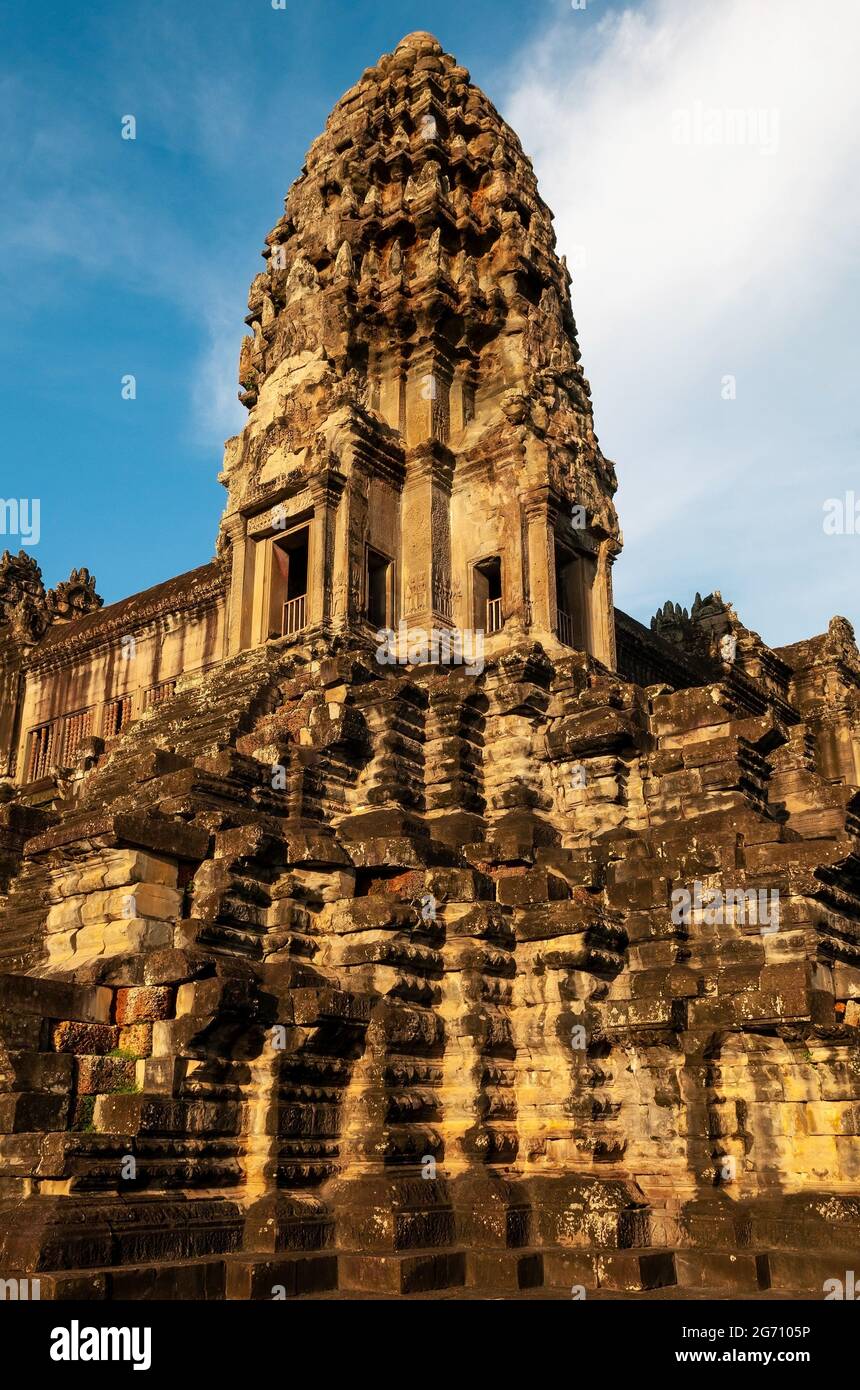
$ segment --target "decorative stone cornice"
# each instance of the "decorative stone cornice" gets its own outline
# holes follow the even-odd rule
[[[562,500],[557,492],[548,485],[540,485],[520,492],[521,502],[525,516],[530,520],[538,518],[544,521],[550,526],[554,526]]]
[[[64,625],[61,631],[52,631],[42,644],[32,650],[25,663],[25,671],[35,673],[62,667],[112,647],[122,635],[139,633],[147,625],[164,621],[172,615],[186,614],[195,609],[205,612],[224,598],[226,579],[221,563],[216,563],[204,568],[207,572],[192,590],[183,591],[175,581],[159,586],[148,600],[146,594],[111,605],[98,614],[97,620],[77,620]]]
[[[430,480],[450,492],[452,485],[456,460],[452,452],[439,440],[427,439],[408,451],[406,457],[407,482]]]
[[[307,483],[315,506],[323,506],[336,507],[345,488],[348,480],[345,474],[333,467],[329,467],[314,475]]]
[[[274,506],[279,502],[297,494],[309,486],[312,477],[306,471],[297,469],[285,474],[281,474],[263,484],[257,483],[251,486],[243,496],[239,511],[240,516],[248,517],[256,515]]]

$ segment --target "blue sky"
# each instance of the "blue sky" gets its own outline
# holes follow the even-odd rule
[[[719,587],[747,622],[776,644],[821,631],[834,611],[860,621],[856,597],[860,535],[824,535],[822,504],[860,485],[857,466],[858,110],[850,53],[858,28],[855,0],[723,0],[588,1],[582,11],[563,0],[384,3],[290,0],[282,12],[266,0],[68,4],[7,0],[0,26],[0,120],[7,136],[0,154],[0,339],[3,441],[0,495],[41,498],[41,537],[34,551],[49,585],[88,564],[107,602],[210,559],[224,494],[216,480],[224,439],[242,427],[235,377],[248,285],[261,265],[258,250],[330,109],[366,67],[412,29],[429,28],[468,68],[519,132],[534,162],[574,274],[574,307],[602,445],[618,466],[625,550],[616,566],[616,600],[643,620],[668,596],[689,604],[695,590]],[[763,113],[758,141],[679,144],[669,133],[675,112],[729,109]],[[136,376],[136,400],[122,400],[121,377]],[[121,140],[121,119],[135,115],[137,139]],[[726,375],[736,378],[736,399],[723,399]]]

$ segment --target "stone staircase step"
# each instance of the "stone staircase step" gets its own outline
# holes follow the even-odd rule
[[[226,1264],[222,1256],[177,1262],[118,1267],[103,1267],[85,1271],[52,1271],[22,1276],[31,1281],[39,1279],[39,1301],[162,1300],[222,1300],[226,1295]]]
[[[799,1295],[853,1300],[860,1287],[860,1263],[856,1251],[755,1253],[746,1251],[543,1249],[426,1249],[397,1252],[339,1252],[327,1248],[276,1253],[233,1252],[173,1261],[71,1271],[55,1270],[21,1277],[38,1280],[40,1301],[183,1299],[192,1300],[276,1300],[284,1298],[433,1296],[476,1298],[588,1298],[635,1297],[780,1299]]]
[[[388,1253],[343,1253],[338,1255],[338,1288],[343,1291],[354,1290],[400,1295],[461,1286],[466,1282],[466,1252],[462,1250],[431,1250]]]
[[[758,1257],[752,1252],[731,1252],[684,1249],[673,1252],[676,1277],[676,1282],[679,1286],[712,1290],[717,1294],[722,1291],[740,1291],[753,1292],[768,1285],[762,1285],[759,1272]]]
[[[466,1257],[466,1283],[468,1287],[487,1290],[514,1291],[543,1286],[544,1280],[543,1251],[532,1249],[516,1249],[482,1250],[467,1250]]]
[[[591,1289],[601,1288],[628,1291],[653,1289],[677,1283],[673,1252],[661,1249],[636,1251],[632,1250],[592,1250],[584,1248],[548,1249],[543,1252],[544,1283],[548,1286]]]
[[[853,1280],[854,1298],[860,1295],[860,1251],[856,1248],[849,1250],[836,1246],[826,1251],[795,1251],[787,1250],[771,1251],[758,1257],[762,1268],[762,1276],[767,1282],[762,1285],[776,1291],[789,1292],[809,1292],[820,1289],[822,1298],[829,1292],[838,1298],[839,1292],[829,1281],[840,1281],[844,1297]]]
[[[239,1255],[228,1258],[226,1262],[226,1298],[233,1300],[272,1300],[320,1293],[338,1288],[338,1256],[334,1251],[323,1250],[318,1252],[287,1253],[269,1256]]]

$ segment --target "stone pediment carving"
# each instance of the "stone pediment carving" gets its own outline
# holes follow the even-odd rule
[[[86,568],[71,570],[69,579],[62,582],[46,594],[46,608],[51,620],[57,622],[69,621],[103,607],[103,599],[97,594],[95,586],[96,581]]]
[[[40,568],[34,558],[21,549],[16,557],[6,550],[0,558],[0,630],[4,627],[18,646],[36,646],[41,640],[52,623],[69,622],[101,607],[103,602],[95,589],[95,579],[86,568],[73,569],[68,580],[46,592]]]
[[[828,654],[832,655],[854,670],[860,670],[860,659],[853,625],[844,617],[838,615],[831,618],[828,627],[825,643]]]
[[[41,639],[50,621],[46,608],[46,595],[40,569],[34,558],[21,549],[15,557],[7,550],[0,558],[0,627],[5,626],[13,641],[20,645],[33,645]]]

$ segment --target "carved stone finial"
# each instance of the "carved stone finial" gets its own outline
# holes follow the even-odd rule
[[[650,624],[651,628],[658,636],[683,648],[692,654],[717,656],[721,652],[720,643],[723,637],[741,629],[741,625],[732,607],[723,600],[719,591],[715,591],[704,598],[697,592],[690,610],[670,600],[662,606],[652,618]]]
[[[103,599],[97,594],[95,577],[91,576],[87,568],[83,567],[78,569],[72,569],[68,580],[60,583],[46,594],[46,609],[51,621],[67,622],[103,607]]]
[[[336,275],[340,277],[352,278],[354,271],[354,263],[352,250],[349,242],[345,239],[341,244],[336,258],[334,270]]]
[[[34,558],[21,549],[16,557],[6,550],[0,558],[0,626],[7,626],[14,641],[22,645],[32,645],[39,641],[44,634],[50,620],[46,610],[46,597],[40,569]]]
[[[829,621],[826,642],[827,651],[847,664],[856,667],[860,666],[860,653],[858,649],[853,626],[848,619],[836,614]]]
[[[398,44],[394,52],[400,53],[411,49],[420,53],[426,52],[440,54],[444,51],[438,40],[430,33],[426,31],[415,31],[405,36]]]
[[[650,620],[650,628],[665,640],[672,641],[679,645],[685,645],[685,638],[688,634],[690,623],[690,616],[687,610],[669,600],[657,610]]]

